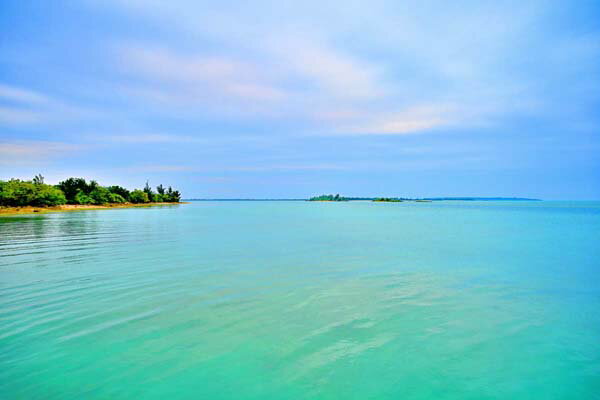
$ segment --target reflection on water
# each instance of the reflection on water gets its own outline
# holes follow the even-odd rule
[[[599,271],[600,207],[598,203],[502,203],[346,204],[205,202],[177,208],[89,211],[0,218],[0,398],[62,399],[99,398],[322,399],[351,398],[406,399],[528,398],[595,398],[600,380],[600,306]]]

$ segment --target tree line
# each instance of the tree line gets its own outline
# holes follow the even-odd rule
[[[162,184],[156,187],[156,192],[147,183],[143,189],[136,189],[131,191],[121,186],[101,186],[94,179],[88,182],[82,178],[69,178],[56,185],[45,184],[43,175],[36,175],[32,180],[28,181],[16,179],[5,181],[0,181],[0,206],[52,206],[68,204],[95,205],[133,203],[168,202],[179,202],[181,198],[180,192],[169,187],[165,188]]]
[[[401,202],[405,201],[403,199],[386,197],[378,197],[372,200],[374,202]]]
[[[327,195],[323,194],[323,195],[311,197],[308,201],[347,201],[348,199],[337,194],[336,195],[330,194]]]

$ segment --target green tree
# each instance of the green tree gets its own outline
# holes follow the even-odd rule
[[[125,200],[123,201],[128,201],[129,197],[130,191],[120,186],[115,185],[113,186],[109,186],[108,189],[111,193],[119,195]]]
[[[117,193],[109,193],[109,194],[110,203],[125,203],[126,201],[126,199],[124,197]]]
[[[85,193],[89,194],[90,193],[99,187],[99,185],[97,181],[93,180],[92,179],[88,185],[87,183],[87,192]]]
[[[83,205],[92,204],[95,202],[94,201],[91,197],[86,194],[81,190],[79,191],[78,191],[73,200],[73,203]]]
[[[110,191],[106,188],[99,186],[98,185],[95,189],[90,192],[89,197],[93,200],[93,204],[105,204],[110,202]]]
[[[7,206],[23,206],[30,205],[33,201],[35,197],[35,186],[31,183],[16,179],[12,179],[8,181],[4,181],[0,183],[0,205]]]
[[[36,191],[34,200],[30,205],[39,206],[51,206],[62,205],[66,203],[66,198],[64,194],[61,190],[52,186],[41,183],[33,185],[36,186]]]
[[[141,190],[138,189],[134,190],[130,193],[130,201],[133,203],[147,203],[150,201],[147,193]]]
[[[37,174],[39,175],[34,176],[33,181],[34,184],[44,184],[44,178],[41,174]]]
[[[149,184],[147,180],[144,188],[143,191],[147,194],[149,201],[150,202],[154,202],[154,193],[149,185]]]
[[[348,201],[348,199],[337,194],[336,195],[330,194],[327,195],[323,194],[323,195],[312,197],[308,200],[311,201]]]
[[[60,190],[62,190],[66,197],[68,203],[82,204],[76,202],[75,199],[76,195],[80,192],[84,194],[89,194],[92,190],[88,185],[85,179],[81,178],[68,178],[57,185]]]
[[[51,206],[65,204],[66,200],[63,192],[53,186],[40,183],[34,183],[31,181],[23,181],[16,179],[12,179],[8,181],[0,181],[0,206]]]
[[[170,201],[171,202],[180,202],[181,196],[180,192],[178,190],[174,190],[171,196]]]
[[[179,202],[180,200],[181,195],[180,195],[179,191],[173,190],[171,186],[169,186],[165,193],[163,197],[163,201],[166,202]]]
[[[133,203],[164,202],[179,202],[181,198],[181,193],[169,186],[167,190],[162,184],[156,187],[157,193],[153,192],[147,181],[143,190],[130,191],[120,186],[101,187],[95,179],[89,182],[82,178],[68,178],[55,186],[44,184],[44,177],[39,173],[30,181],[22,181],[18,179],[12,179],[8,181],[0,181],[0,206],[49,206],[67,204],[91,204],[124,203],[129,201]]]

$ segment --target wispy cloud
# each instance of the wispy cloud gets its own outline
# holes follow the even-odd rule
[[[283,99],[286,95],[285,91],[280,88],[256,65],[229,57],[192,53],[177,52],[170,49],[139,45],[120,46],[119,51],[120,66],[125,73],[134,75],[144,80],[146,85],[151,85],[155,100],[208,103],[223,101],[250,102],[271,102]]]
[[[98,111],[93,110],[77,105],[73,105],[36,91],[19,87],[0,84],[0,101],[7,104],[0,106],[0,124],[9,125],[30,125],[48,123],[53,123],[61,121],[72,121],[87,118],[98,115]]]
[[[252,164],[246,165],[213,165],[200,167],[191,165],[136,165],[125,167],[119,167],[118,169],[133,173],[159,173],[180,172],[203,173],[226,172],[255,172],[259,173],[268,172],[305,171],[347,170],[351,169],[351,165],[346,164],[326,163],[315,163],[305,162],[307,163],[285,164],[278,163],[257,165]]]
[[[146,143],[179,143],[202,142],[202,139],[191,136],[182,135],[162,134],[156,133],[144,134],[139,134],[106,135],[88,135],[92,140],[101,137],[103,141],[107,141],[119,143],[139,144]]]
[[[120,167],[117,169],[121,170],[126,171],[130,173],[158,173],[181,172],[191,172],[198,171],[197,167],[188,166],[180,165],[136,165],[138,166]]]
[[[0,124],[15,125],[26,124],[30,124],[38,122],[43,119],[43,114],[39,112],[30,110],[13,107],[0,107]]]
[[[0,164],[5,165],[21,165],[42,164],[50,160],[58,157],[62,157],[74,152],[80,151],[86,147],[82,145],[62,142],[38,141],[16,141],[14,142],[0,142]]]
[[[325,96],[349,99],[371,99],[381,96],[385,93],[384,82],[381,76],[381,67],[359,59],[329,45],[325,41],[316,39],[310,40],[300,37],[282,37],[269,46],[270,49],[286,67],[290,75],[298,75],[298,79],[307,81],[309,84],[313,84],[315,89]]]
[[[50,100],[48,97],[38,92],[17,87],[0,84],[0,99],[5,100],[22,103],[31,104],[35,104],[46,103]]]
[[[411,134],[428,131],[436,128],[449,127],[458,123],[464,123],[467,116],[464,112],[457,107],[452,105],[417,105],[400,112],[385,114],[380,116],[366,117],[364,121],[358,121],[351,125],[338,127],[338,133],[345,134],[389,134],[394,135]]]

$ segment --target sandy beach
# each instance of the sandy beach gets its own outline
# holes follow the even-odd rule
[[[145,203],[135,204],[131,203],[98,205],[66,205],[47,207],[34,207],[30,206],[16,207],[0,207],[0,216],[19,215],[26,214],[57,212],[85,211],[90,210],[100,210],[105,209],[126,208],[145,207],[164,206],[174,206],[182,204],[188,204],[185,202],[174,203],[170,202],[159,202],[155,203]]]

